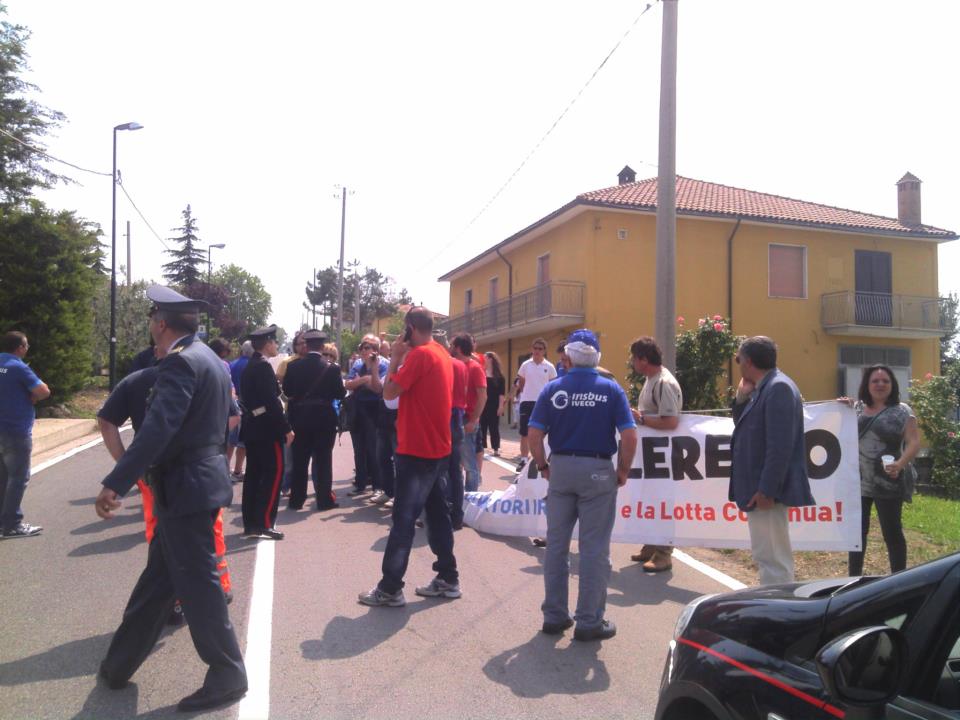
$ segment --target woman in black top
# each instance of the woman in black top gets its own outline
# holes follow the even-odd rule
[[[485,352],[486,361],[485,366],[487,378],[487,399],[480,418],[481,444],[485,449],[487,442],[487,435],[489,431],[493,454],[499,457],[500,439],[499,422],[504,410],[505,394],[505,379],[502,372],[500,360],[495,352]]]

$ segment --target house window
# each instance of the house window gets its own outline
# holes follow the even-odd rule
[[[499,277],[492,277],[489,282],[489,304],[492,305],[496,303],[498,299],[498,293]]]
[[[473,290],[468,288],[465,292],[464,311],[465,313],[469,313],[471,311],[473,302]]]
[[[901,400],[909,399],[909,385],[912,374],[910,349],[905,347],[883,346],[840,345],[839,350],[839,372],[838,394],[856,398],[864,369],[877,364],[889,366],[898,382]]]
[[[770,297],[806,299],[806,246],[769,244],[768,279],[768,293]]]

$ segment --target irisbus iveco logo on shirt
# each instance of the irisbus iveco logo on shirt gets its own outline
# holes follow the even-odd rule
[[[607,403],[608,399],[607,395],[590,392],[569,394],[564,390],[560,390],[552,396],[551,401],[554,407],[559,410],[562,410],[569,406],[578,407],[594,407],[600,403]]]

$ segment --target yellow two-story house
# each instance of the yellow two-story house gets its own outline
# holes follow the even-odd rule
[[[938,373],[942,315],[938,291],[938,244],[957,239],[956,233],[920,223],[920,180],[908,173],[897,183],[898,218],[883,217],[677,176],[676,308],[689,324],[706,315],[728,316],[736,335],[770,335],[780,347],[779,366],[797,382],[806,400],[825,399],[856,392],[862,368],[876,362],[891,366],[905,391],[909,378]],[[654,335],[657,179],[636,181],[634,171],[625,166],[617,186],[586,193],[439,278],[450,283],[450,318],[442,325],[451,336],[463,331],[475,335],[479,350],[498,352],[509,379],[528,355],[533,338],[544,337],[552,351],[572,329],[586,326],[600,333],[604,365],[624,381],[630,342],[639,335]]]

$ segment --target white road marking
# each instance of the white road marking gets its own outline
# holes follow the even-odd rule
[[[517,469],[516,463],[510,463],[497,456],[484,455],[484,462],[491,462],[506,470],[516,473]]]
[[[675,548],[673,552],[673,557],[694,569],[706,575],[717,582],[733,590],[745,589],[747,585],[694,558],[680,550]]]
[[[268,720],[270,704],[270,682],[275,553],[277,541],[260,539],[256,551],[255,566],[249,616],[246,649],[244,656],[249,687],[247,694],[240,703],[238,720]]]

